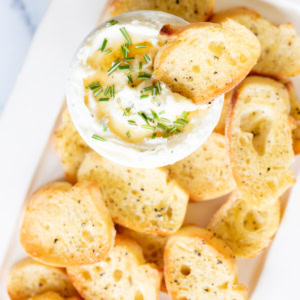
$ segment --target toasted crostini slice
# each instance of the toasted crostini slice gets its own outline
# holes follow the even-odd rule
[[[52,291],[48,291],[50,292],[44,292],[46,293],[36,295],[28,298],[25,300],[81,300],[81,298],[77,296],[68,297],[64,297],[57,293]]]
[[[166,25],[161,29],[160,34],[168,37],[167,43],[160,48],[154,62],[154,66],[156,71],[154,75],[156,79],[165,82],[173,91],[181,94],[198,104],[205,104],[209,103],[217,97],[227,92],[243,80],[253,67],[260,55],[260,46],[259,42],[253,33],[243,26],[233,20],[229,19],[220,24],[208,23],[198,23],[182,26],[178,26]]]
[[[77,293],[70,281],[64,269],[42,264],[30,258],[24,258],[16,263],[9,271],[7,279],[7,290],[9,295],[12,300],[20,300],[25,299],[33,295],[40,294],[49,291],[54,291],[65,297],[77,295]]]
[[[208,227],[216,233],[218,237],[225,241],[236,257],[247,258],[251,258],[256,256],[270,244],[279,226],[280,220],[280,201],[279,199],[273,204],[263,210],[259,210],[254,208],[244,199],[238,196],[238,192],[234,192],[230,197],[215,214],[210,221]]]
[[[265,19],[257,12],[248,8],[242,7],[236,7],[218,13],[213,16],[211,20],[213,22],[221,23],[229,17],[243,25],[253,32],[258,39],[261,45],[261,55],[257,63],[253,68],[253,72],[258,74],[267,75],[278,78],[284,78],[294,76],[300,74],[300,39],[291,23],[278,25],[274,25]]]
[[[154,234],[168,235],[178,230],[182,225],[186,212],[189,195],[180,187],[176,181],[172,180],[168,177],[167,171],[160,169],[144,169],[127,167],[119,165],[100,156],[94,152],[90,152],[86,156],[78,171],[78,178],[81,180],[88,180],[97,182],[114,221],[119,224],[136,231]]]
[[[112,247],[114,242],[115,232],[114,226],[110,215],[99,190],[96,183],[82,182],[78,183],[74,186],[65,182],[55,182],[44,186],[34,193],[26,207],[22,223],[20,234],[20,238],[21,244],[27,253],[37,260],[46,264],[65,267],[63,266],[97,262],[106,256]]]
[[[68,110],[66,109],[63,114],[62,122],[58,129],[54,132],[56,151],[60,158],[63,165],[66,177],[70,182],[75,183],[77,170],[85,155],[89,151],[91,151],[90,147],[86,144],[79,134],[74,125],[71,118]]]
[[[258,76],[250,76],[244,80],[234,95],[226,132],[229,148],[230,163],[234,179],[243,198],[256,208],[261,208],[268,207],[273,203],[296,181],[293,173],[289,168],[294,158],[292,142],[292,134],[291,125],[289,118],[290,105],[288,92],[283,84],[272,79]]]
[[[113,17],[120,14],[132,11],[145,10],[154,10],[166,12],[175,15],[184,19],[190,22],[195,22],[206,21],[210,17],[213,12],[214,6],[214,0],[176,0],[178,1],[170,0],[163,0],[165,1],[157,0],[113,0],[110,5],[110,15]]]
[[[177,162],[174,164],[167,167],[170,173],[170,176],[176,179],[188,192],[192,201],[199,201],[208,200],[222,196],[232,191],[235,187],[235,183],[231,173],[231,170],[229,164],[229,157],[225,143],[226,141],[224,135],[213,132],[201,147],[190,155],[182,160]]]
[[[170,237],[167,242],[164,255],[164,264],[165,266],[164,273],[167,289],[173,300],[190,299],[212,300],[215,299],[229,300],[236,299],[236,300],[247,299],[247,289],[242,285],[238,283],[237,270],[236,264],[232,253],[230,249],[221,239],[217,238],[213,232],[194,226],[186,226]]]
[[[117,235],[115,244],[107,258],[98,263],[93,264],[69,267],[67,269],[68,274],[72,282],[81,295],[86,300],[95,300],[118,299],[129,300],[138,299],[151,300],[158,299],[159,290],[162,277],[162,273],[153,265],[146,263],[143,256],[142,248],[134,241],[121,235]]]

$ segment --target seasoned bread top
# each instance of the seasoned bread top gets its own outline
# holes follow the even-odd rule
[[[224,136],[218,133],[213,132],[208,138],[206,142],[194,152],[190,155],[182,160],[177,162],[174,164],[167,167],[170,173],[170,176],[176,179],[189,193],[192,201],[201,201],[208,200],[222,196],[230,192],[234,189],[235,185],[231,172],[228,152],[226,148],[226,141]]]
[[[256,62],[260,54],[260,44],[254,34],[243,26],[229,19],[220,24],[206,23],[198,23],[182,26],[164,25],[160,33],[168,37],[167,43],[160,48],[154,62],[154,66],[156,70],[155,78],[164,82],[175,92],[179,93],[189,98],[196,103],[209,103],[217,97],[227,92],[245,78]]]
[[[283,84],[272,79],[258,76],[250,76],[244,80],[234,95],[226,135],[228,140],[230,161],[233,175],[238,188],[244,199],[251,202],[253,206],[262,208],[269,205],[277,200],[285,190],[291,186],[295,181],[294,174],[289,168],[294,156],[292,145],[291,127],[288,115],[290,108],[288,92]]]
[[[7,290],[9,295],[12,300],[20,300],[25,299],[33,295],[40,294],[48,291],[52,291],[57,292],[62,296],[69,296],[78,295],[75,289],[72,285],[64,269],[45,265],[40,263],[36,261],[31,258],[24,258],[15,264],[10,270],[7,279]]]
[[[142,232],[154,234],[168,235],[178,230],[181,226],[183,222],[188,202],[188,194],[173,180],[169,178],[167,172],[161,169],[143,169],[127,167],[119,165],[102,157],[96,153],[92,152],[87,155],[79,169],[77,177],[81,180],[85,180],[96,181],[103,194],[106,203],[115,222],[131,229]]]
[[[212,229],[217,235],[221,239],[226,242],[236,257],[247,258],[251,258],[256,256],[269,245],[279,226],[280,218],[280,200],[278,199],[275,203],[261,210],[253,208],[250,203],[239,196],[238,192],[234,192],[224,204],[215,214],[210,221],[208,228]]]
[[[143,255],[141,247],[134,241],[121,235],[117,235],[115,245],[110,252],[107,258],[98,263],[93,264],[69,267],[67,269],[68,274],[73,284],[85,300],[96,300],[117,299],[130,300],[134,299],[138,300],[142,299],[147,300],[158,300],[159,289],[161,284],[162,274],[154,265],[146,264]]]
[[[154,10],[166,12],[175,15],[184,19],[190,22],[195,22],[206,21],[212,13],[214,8],[214,0],[162,0],[148,0],[144,1],[138,0],[113,0],[110,5],[110,14],[112,17],[121,14],[132,11],[143,10]]]
[[[168,239],[165,250],[164,257],[164,261],[165,267],[164,272],[167,289],[172,299],[176,300],[183,299],[205,299],[209,300],[216,299],[216,300],[223,299],[229,300],[234,299],[247,299],[247,289],[242,285],[238,283],[236,265],[230,248],[221,240],[216,237],[212,231],[193,226],[184,227]]]
[[[21,243],[26,252],[36,259],[47,264],[58,266],[78,265],[79,264],[97,262],[107,255],[114,243],[115,231],[113,223],[109,213],[105,205],[100,192],[96,184],[85,182],[78,183],[74,186],[65,182],[55,182],[44,186],[34,193],[26,207],[21,229],[20,236]]]
[[[27,300],[81,300],[81,298],[77,296],[67,297],[63,297],[59,294],[55,292],[51,291],[49,291],[42,294],[37,295],[27,298]]]
[[[253,72],[278,78],[284,78],[294,76],[300,74],[300,39],[291,23],[278,25],[274,25],[265,19],[257,12],[248,8],[242,7],[236,7],[217,13],[212,17],[211,21],[220,23],[227,19],[228,17],[238,22],[246,27],[254,33],[258,39],[261,45],[261,55],[257,63],[252,70]]]

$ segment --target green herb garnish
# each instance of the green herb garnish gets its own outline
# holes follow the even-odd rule
[[[136,49],[147,48],[147,45],[136,45],[135,47]]]
[[[93,138],[100,141],[106,141],[106,139],[100,136],[94,134],[92,137]]]
[[[125,109],[123,115],[124,116],[129,116],[130,115],[131,107],[129,107]]]
[[[157,134],[155,133],[152,134],[152,139],[155,139]]]
[[[110,95],[113,99],[115,96],[115,87],[116,86],[112,85],[110,91]]]
[[[148,55],[144,55],[144,59],[146,63],[150,62],[151,60]]]
[[[112,50],[108,49],[107,50],[103,52],[106,54],[108,54],[112,52]]]
[[[125,27],[123,27],[118,30],[120,30],[124,37],[127,41],[129,45],[132,45],[132,42],[130,37]]]
[[[124,61],[127,61],[125,62],[130,61],[134,60],[134,57],[127,57],[129,58],[125,58]]]
[[[182,114],[183,119],[185,119],[186,120],[188,116],[188,114],[185,110]]]
[[[103,41],[101,48],[98,50],[101,50],[102,53],[104,51],[107,44],[108,39],[107,41],[106,37]]]
[[[97,101],[104,102],[109,101],[110,98],[101,98]]]
[[[140,60],[139,65],[139,69],[142,70],[142,62]]]
[[[141,127],[145,129],[151,130],[155,130],[155,127],[150,125],[142,125]]]
[[[136,126],[136,122],[132,120],[128,120],[129,125]]]
[[[105,89],[104,96],[106,96],[110,93],[111,87],[109,86]]]
[[[112,26],[118,23],[118,21],[113,19],[106,22],[107,27],[108,26]]]
[[[128,131],[127,130],[126,134],[129,139],[131,136],[130,132]]]
[[[160,118],[161,121],[166,123],[170,123],[171,121],[168,119],[164,118]]]
[[[131,75],[128,75],[127,78],[128,78],[128,82],[133,83],[133,80]]]
[[[160,115],[164,114],[166,112],[164,111],[160,111],[159,114]]]
[[[158,121],[159,119],[159,118],[156,112],[152,111],[151,111],[153,118],[154,119]]]
[[[158,90],[159,94],[161,91],[161,86],[159,81],[158,81],[156,86]]]
[[[145,75],[138,75],[138,78],[141,79],[150,79],[151,77],[151,75],[143,74]]]
[[[149,126],[148,118],[145,113],[142,112],[138,112],[138,114]]]
[[[122,70],[127,70],[131,67],[128,65],[124,65],[126,66],[120,66],[119,69]]]
[[[111,75],[121,64],[121,62],[117,62],[119,63],[115,63],[108,71],[108,75]]]
[[[166,129],[166,126],[160,123],[159,124],[158,122],[157,127],[164,130]]]
[[[150,96],[146,94],[145,95],[141,95],[140,98],[141,99],[148,98]]]

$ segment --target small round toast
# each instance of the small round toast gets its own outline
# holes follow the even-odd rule
[[[87,152],[91,151],[90,147],[86,144],[79,134],[74,125],[71,118],[68,110],[66,109],[63,114],[62,122],[58,129],[54,132],[56,151],[60,158],[64,168],[66,178],[72,183],[76,183],[76,174],[79,167],[84,157]]]
[[[283,84],[275,80],[268,78],[256,76],[249,76],[243,82],[234,94],[226,131],[226,136],[228,141],[230,162],[233,174],[237,187],[243,198],[248,201],[253,206],[261,209],[268,207],[278,199],[291,185],[295,183],[295,178],[293,173],[289,168],[294,158],[292,142],[292,130],[289,118],[290,105],[288,92]]]
[[[145,10],[154,10],[166,12],[175,15],[184,19],[190,22],[195,22],[206,21],[210,16],[213,12],[214,6],[214,0],[176,0],[178,1],[170,0],[148,0],[144,1],[138,0],[113,0],[110,5],[110,14],[112,17],[128,12],[132,11]]]
[[[27,253],[37,260],[46,264],[63,267],[66,266],[97,262],[106,256],[114,243],[115,231],[113,223],[109,213],[102,199],[102,196],[96,184],[85,182],[78,183],[74,186],[65,182],[54,182],[43,187],[34,193],[27,205],[23,219],[20,235],[21,244]]]
[[[262,47],[261,55],[256,65],[255,64],[251,72],[278,78],[284,78],[294,76],[300,74],[300,39],[291,23],[278,25],[274,25],[265,19],[256,11],[245,7],[236,7],[215,14],[210,21],[220,23],[224,22],[228,18],[230,18],[244,26],[253,32],[258,39]]]
[[[178,230],[183,223],[187,207],[189,195],[178,184],[175,180],[171,180],[165,170],[161,169],[144,169],[127,167],[119,165],[102,157],[94,152],[90,152],[86,156],[78,171],[78,180],[88,180],[93,182],[97,182],[114,221],[118,224],[136,231],[152,234],[169,235]]]
[[[172,165],[168,166],[168,169],[171,177],[175,178],[188,192],[192,201],[201,201],[213,199],[224,195],[232,191],[235,187],[235,183],[231,173],[229,157],[226,147],[226,141],[224,136],[218,133],[213,132],[206,141],[200,148],[184,159]]]
[[[63,297],[55,292],[51,291],[41,294],[37,295],[28,298],[25,300],[81,300],[81,298],[77,296],[67,297]]]
[[[234,192],[227,201],[215,214],[210,221],[208,227],[216,233],[218,237],[225,241],[236,257],[245,258],[251,258],[256,256],[270,244],[279,226],[280,220],[280,202],[279,198],[274,204],[264,210],[258,210],[254,208],[246,201],[239,197],[237,192]]]
[[[68,267],[67,272],[72,282],[82,297],[86,300],[96,300],[117,299],[130,300],[134,299],[139,300],[149,300],[158,299],[159,290],[162,278],[162,274],[154,265],[146,264],[143,256],[142,249],[135,241],[121,235],[117,235],[115,245],[110,252],[108,257],[100,262],[95,264]]]
[[[15,264],[10,270],[7,279],[7,290],[9,295],[12,300],[20,300],[25,299],[33,295],[40,294],[49,291],[57,292],[62,296],[67,297],[77,295],[75,288],[72,285],[64,269],[42,264],[30,258],[25,258]]]
[[[247,288],[238,283],[236,264],[232,253],[229,247],[221,240],[216,237],[213,232],[194,226],[186,226],[170,237],[167,242],[164,255],[164,262],[165,266],[164,273],[167,288],[168,292],[173,300],[191,299],[212,300],[218,300],[222,299],[229,300],[235,299],[238,300],[247,299]]]
[[[260,54],[260,46],[259,42],[253,33],[243,26],[233,20],[229,19],[220,24],[210,23],[195,23],[183,26],[164,25],[159,33],[168,38],[167,43],[160,48],[155,58],[154,65],[156,71],[154,75],[157,80],[160,80],[167,84],[172,90],[190,99],[195,103],[200,104],[208,104],[216,98],[229,91],[245,78],[259,58]]]

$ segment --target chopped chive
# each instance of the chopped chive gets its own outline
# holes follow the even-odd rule
[[[179,127],[184,127],[184,124],[181,123],[177,121],[176,120],[173,124],[174,126]]]
[[[165,130],[166,128],[166,126],[160,123],[159,124],[158,122],[157,127],[162,129]]]
[[[123,115],[124,116],[129,116],[131,109],[131,107],[129,107],[125,109]]]
[[[147,91],[151,90],[151,92],[154,87],[155,86],[153,86],[149,86],[142,89],[145,91]]]
[[[157,87],[156,89],[155,86],[152,90],[152,96],[156,96],[158,93]]]
[[[101,48],[98,50],[101,50],[102,53],[104,51],[107,44],[108,39],[107,41],[106,37],[103,41]]]
[[[133,80],[131,75],[128,75],[127,78],[128,78],[128,82],[133,83]]]
[[[136,126],[136,122],[132,120],[128,120],[129,125]]]
[[[148,55],[144,55],[144,59],[146,63],[150,62],[151,60]]]
[[[169,133],[172,133],[176,131],[178,129],[176,127],[172,127],[171,129],[170,127]]]
[[[155,139],[157,134],[155,133],[152,134],[152,139]]]
[[[145,74],[143,75],[138,75],[138,78],[141,79],[149,79],[152,77],[149,75]]]
[[[140,60],[139,65],[139,69],[142,70],[142,62]]]
[[[111,87],[109,86],[105,89],[104,96],[105,96],[109,95],[107,94],[110,93]]]
[[[103,131],[106,132],[107,130],[107,126],[105,125],[103,125]]]
[[[106,141],[106,139],[100,136],[94,134],[93,136],[92,134],[92,138],[93,138],[100,141]]]
[[[160,111],[159,114],[160,115],[164,114],[166,112],[164,111]]]
[[[130,37],[125,27],[123,27],[118,30],[120,30],[124,37],[127,41],[129,45],[132,45],[132,42]]]
[[[130,66],[128,65],[124,65],[126,66],[120,66],[119,69],[122,70],[126,70],[130,68]]]
[[[135,47],[136,49],[147,48],[147,45],[141,45],[143,44],[139,45],[136,45]]]
[[[164,122],[168,123],[172,122],[168,119],[164,118],[160,118],[160,120]]]
[[[140,99],[143,99],[149,97],[149,95],[145,94],[146,95],[142,95],[141,94]]]
[[[108,54],[112,52],[112,50],[108,49],[107,50],[103,52],[106,54]]]
[[[99,87],[93,90],[93,92],[95,97],[99,96],[103,91],[104,90],[100,87]]]
[[[114,19],[107,21],[106,24],[108,26],[112,26],[118,23],[118,21],[116,20],[112,20]]]
[[[155,130],[155,127],[150,125],[142,125],[141,127],[145,129],[151,130]]]
[[[156,112],[152,111],[151,111],[153,118],[158,121],[159,119],[159,118]]]
[[[129,139],[131,136],[130,132],[128,131],[127,130],[126,134]]]
[[[128,56],[128,54],[130,51],[128,47],[129,47],[127,43],[126,45],[122,46],[121,47],[122,57],[127,58]]]
[[[157,69],[154,69],[152,72],[152,74],[155,74],[157,71]]]
[[[100,85],[99,81],[92,83],[86,87],[93,90],[94,89],[100,87]]]
[[[161,86],[159,81],[158,81],[156,86],[158,90],[159,94],[161,91]]]
[[[126,61],[130,61],[134,60],[134,57],[128,57],[123,60],[125,61],[128,62]]]
[[[110,98],[101,98],[97,101],[104,102],[109,101]]]
[[[149,126],[148,118],[145,113],[142,112],[138,112],[138,114]]]
[[[176,121],[186,124],[188,124],[188,121],[184,119],[180,119]]]
[[[163,136],[163,138],[167,138],[168,134],[169,134],[169,130],[166,130],[166,131]]]
[[[108,71],[108,75],[111,75],[121,64],[121,62],[117,62],[119,63],[115,63]]]
[[[115,89],[114,85],[112,85],[110,91],[110,95],[113,99],[115,96]]]
[[[185,110],[182,114],[183,119],[185,119],[186,120],[188,116],[188,114]]]

